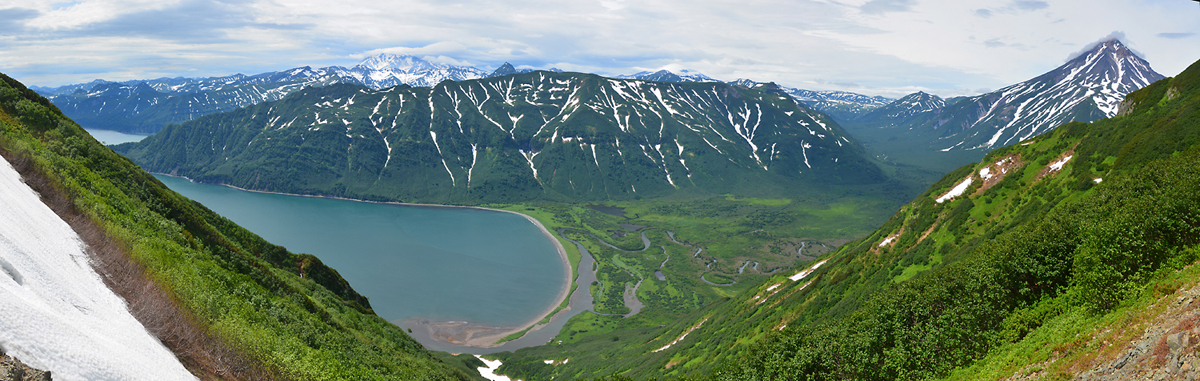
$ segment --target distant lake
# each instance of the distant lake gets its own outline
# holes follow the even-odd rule
[[[515,326],[539,317],[555,300],[565,280],[563,264],[554,244],[533,224],[520,215],[479,209],[423,206],[405,206],[249,192],[221,186],[194,183],[182,178],[155,175],[166,185],[272,242],[286,247],[292,252],[313,254],[335,269],[361,294],[368,297],[371,305],[378,315],[389,321],[418,317],[439,321],[463,321],[492,326]]]
[[[151,135],[128,134],[109,130],[89,129],[85,128],[85,130],[104,145],[113,145],[128,142],[137,142]]]

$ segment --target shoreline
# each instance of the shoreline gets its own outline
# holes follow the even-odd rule
[[[563,264],[565,281],[554,301],[549,307],[530,320],[515,327],[492,327],[479,325],[464,321],[432,321],[421,318],[414,318],[391,321],[394,325],[401,321],[411,321],[429,330],[428,335],[431,339],[442,343],[484,349],[497,347],[539,330],[558,314],[567,313],[572,309],[570,305],[559,308],[570,295],[574,277],[572,271],[573,266],[563,244],[542,224],[531,216],[513,211],[475,206],[409,203],[390,201],[372,201],[333,196],[306,195],[246,189],[226,184],[197,183],[200,184],[217,185],[248,192],[290,196],[329,199],[400,206],[438,208],[462,208],[515,214],[524,218],[541,231],[544,236],[552,242]],[[187,177],[163,173],[149,172],[153,174],[185,179],[196,184],[197,182]],[[522,336],[500,343],[496,342],[518,332],[525,332]],[[465,333],[466,337],[458,341],[455,337]],[[545,319],[546,324],[537,324]]]

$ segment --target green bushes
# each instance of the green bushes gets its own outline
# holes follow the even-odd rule
[[[1168,101],[1166,88],[1184,88],[1187,83],[1167,80],[1129,96],[1142,102],[1127,116],[1090,123],[1067,123],[1030,146],[1011,147],[990,156],[1017,153],[1033,164],[1013,171],[983,195],[983,204],[966,197],[944,213],[923,197],[909,204],[872,237],[845,246],[827,266],[836,279],[851,261],[870,264],[865,273],[895,275],[900,269],[920,262],[935,246],[946,264],[907,281],[851,291],[825,278],[812,293],[828,293],[821,304],[836,303],[817,325],[790,324],[783,332],[769,337],[740,360],[726,364],[711,376],[719,380],[859,379],[864,380],[927,379],[945,376],[953,369],[970,365],[1001,345],[1019,341],[1049,322],[1107,312],[1147,292],[1164,294],[1174,291],[1153,285],[1168,272],[1196,262],[1200,236],[1200,115],[1196,115],[1200,92],[1179,92]],[[1068,170],[1048,173],[1038,172],[1073,146],[1076,152]],[[974,168],[968,165],[930,188],[935,195],[966,176]],[[930,225],[927,216],[940,214],[942,227],[924,241],[909,239]],[[885,235],[901,230],[906,232],[891,248],[873,248]],[[987,221],[968,225],[971,215],[988,217]]]
[[[1200,180],[1200,151],[1193,150],[1189,152],[1145,168],[1129,178],[1120,179],[1103,188],[1095,198],[1095,219],[1086,225],[1082,240],[1083,244],[1075,257],[1076,273],[1073,280],[1084,303],[1098,310],[1108,310],[1126,298],[1151,274],[1164,264],[1190,264],[1190,258],[1176,258],[1182,249],[1200,243]]]
[[[310,256],[292,254],[229,222],[202,206],[176,194],[128,160],[103,147],[72,122],[60,115],[55,107],[11,79],[0,75],[0,152],[21,162],[43,182],[49,194],[61,194],[82,219],[90,220],[126,261],[131,258],[168,295],[163,310],[179,310],[204,335],[214,335],[222,348],[249,355],[266,369],[266,378],[323,379],[468,379],[466,375],[441,363],[397,327],[372,314],[366,299],[355,293],[337,273]],[[160,337],[193,371],[214,378],[254,378],[228,371],[223,353],[208,353],[213,349],[171,336],[183,331],[167,326]],[[150,315],[137,315],[147,327],[164,326],[153,310]]]

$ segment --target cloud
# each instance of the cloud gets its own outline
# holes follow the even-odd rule
[[[864,86],[858,83],[850,81],[834,81],[822,80],[818,80],[814,82],[822,84],[828,84],[837,86],[843,88],[863,88]]]
[[[1174,39],[1182,39],[1190,37],[1197,33],[1186,32],[1188,33],[1158,33],[1157,36],[1161,38]]]
[[[7,9],[0,9],[0,34],[13,34],[25,29],[25,21],[32,19],[38,16],[39,12],[33,9],[19,8],[9,8]]]
[[[983,43],[984,45],[985,46],[990,48],[1001,47],[1007,46],[1008,45],[1002,42],[997,38],[993,38],[988,40]]]
[[[124,14],[108,20],[87,25],[76,30],[76,34],[94,36],[98,35],[119,36],[144,36],[169,40],[197,43],[223,42],[240,39],[239,35],[231,31],[254,29],[300,30],[309,29],[312,25],[299,24],[267,23],[255,21],[252,10],[239,3],[215,1],[189,0],[171,7]]]
[[[1067,61],[1072,60],[1090,51],[1100,44],[1113,40],[1118,40],[1136,55],[1144,58],[1144,55],[1137,51],[1132,49],[1129,45],[1129,41],[1124,31],[1113,31],[1108,35],[1100,39],[1087,44],[1081,49],[1068,56]]]
[[[462,56],[469,49],[461,43],[452,41],[440,41],[417,47],[405,47],[401,46],[377,49],[373,49],[365,52],[350,55],[351,58],[357,59],[361,59],[382,54],[408,55],[417,56],[444,56],[448,55],[453,56]]]
[[[1049,4],[1047,2],[1043,1],[1017,0],[1012,3],[1012,7],[1020,10],[1027,11],[1031,11],[1044,9],[1049,8]]]
[[[86,82],[97,77],[116,80],[176,76],[211,76],[281,70],[299,66],[353,65],[365,57],[381,53],[408,54],[440,62],[489,70],[506,61],[523,68],[550,68],[614,75],[668,67],[687,68],[720,79],[746,78],[815,90],[854,88],[858,92],[892,96],[919,90],[945,95],[986,87],[999,88],[1040,74],[1063,63],[1060,57],[1113,30],[1124,30],[1155,56],[1154,67],[1169,76],[1200,58],[1200,45],[1179,43],[1200,33],[1194,18],[1195,4],[1187,1],[1160,2],[1150,6],[1125,0],[1015,1],[968,2],[949,0],[758,0],[753,3],[707,2],[700,6],[684,0],[645,2],[610,0],[579,2],[452,0],[406,0],[401,7],[369,0],[85,0],[61,6],[42,0],[0,0],[1,5],[23,8],[0,10],[0,71],[38,85]]]
[[[1049,4],[1045,1],[1029,0],[1017,0],[999,8],[991,9],[976,9],[974,12],[976,16],[988,18],[996,14],[1014,15],[1027,12],[1049,8]]]
[[[890,12],[903,12],[911,10],[911,9],[915,2],[914,0],[871,0],[860,7],[862,13],[867,14],[880,14]]]

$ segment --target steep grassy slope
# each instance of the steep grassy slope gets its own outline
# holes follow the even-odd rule
[[[140,142],[114,148],[150,171],[177,174],[202,182],[287,193],[336,196],[369,200],[444,203],[518,202],[532,200],[573,201],[646,199],[676,196],[691,197],[738,193],[761,197],[778,197],[803,189],[818,191],[830,185],[880,184],[887,178],[833,120],[800,104],[771,84],[750,88],[717,83],[670,83],[612,79],[577,73],[534,72],[462,82],[444,82],[432,88],[396,87],[378,91],[355,85],[339,85],[301,90],[278,102],[269,102],[172,126]]]
[[[366,298],[358,295],[340,275],[311,255],[295,254],[267,242],[203,207],[174,193],[137,166],[98,143],[73,122],[61,115],[56,107],[7,76],[0,76],[0,151],[76,230],[91,227],[92,231],[81,233],[93,250],[111,255],[93,259],[110,284],[131,304],[136,317],[154,333],[196,374],[209,378],[380,379],[470,379],[467,375],[440,362],[395,326],[374,315]],[[141,305],[140,295],[157,293],[160,288],[166,299],[148,309]],[[113,286],[125,279],[141,279],[142,284]],[[109,266],[120,260],[132,265]]]
[[[598,338],[611,340],[606,347],[598,340],[557,345],[558,353],[536,347],[507,355],[501,371],[528,380],[617,374],[637,380],[665,376],[730,380],[779,379],[918,379],[946,377],[958,367],[976,366],[993,379],[1034,363],[1013,360],[1031,349],[1024,341],[1063,340],[1063,333],[1104,326],[1078,322],[1106,315],[1135,299],[1161,295],[1159,279],[1173,279],[1176,270],[1195,261],[1200,235],[1200,77],[1199,63],[1176,78],[1158,82],[1127,97],[1122,117],[1090,123],[1068,123],[1027,143],[995,150],[979,163],[952,172],[900,211],[877,231],[805,266],[774,277],[662,327],[610,332]],[[970,380],[978,374],[956,371],[953,376]]]
[[[1156,283],[1196,260],[1200,240],[1200,63],[1175,78],[1158,82],[1127,97],[1122,117],[1090,123],[1068,123],[1028,144],[1007,147],[990,153],[982,163],[957,170],[901,211],[874,234],[835,253],[817,273],[814,283],[782,304],[793,313],[778,322],[787,326],[736,362],[730,362],[713,373],[714,378],[731,380],[816,378],[915,379],[946,376],[957,367],[974,365],[1002,373],[1033,363],[1013,364],[1013,345],[1027,339],[1044,342],[1063,330],[1076,330],[1074,322],[1105,314],[1148,293],[1156,293]],[[799,285],[781,279],[783,292]],[[974,378],[980,374],[960,371],[955,377]],[[732,305],[748,305],[749,295]]]

